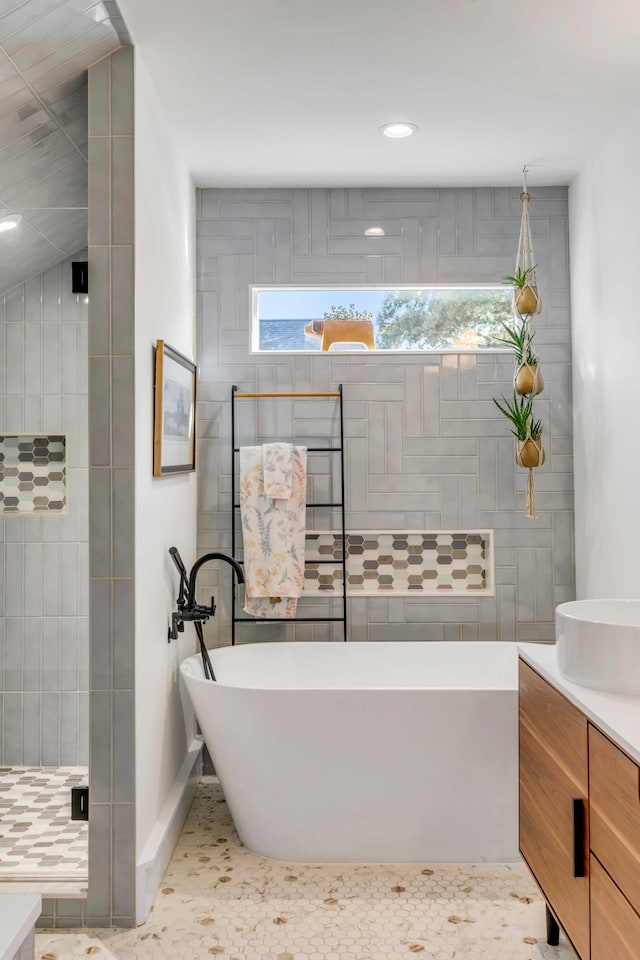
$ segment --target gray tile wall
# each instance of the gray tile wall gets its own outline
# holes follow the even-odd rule
[[[133,926],[135,916],[134,717],[134,583],[133,578],[134,512],[134,292],[133,47],[123,47],[89,69],[89,427],[90,741],[89,899],[46,901],[41,922],[52,926]]]
[[[344,383],[347,444],[347,527],[353,529],[495,529],[496,596],[492,598],[359,598],[351,600],[351,640],[418,639],[551,640],[554,605],[574,595],[567,190],[562,187],[533,189],[530,211],[544,311],[536,320],[536,344],[542,359],[546,388],[537,405],[545,424],[546,465],[536,472],[538,520],[523,517],[526,474],[514,464],[514,444],[506,421],[496,411],[490,398],[511,391],[512,363],[500,353],[378,356],[256,356],[249,354],[249,284],[361,284],[493,282],[513,270],[520,222],[519,188],[467,189],[205,189],[198,191],[199,387],[199,550],[231,548],[230,388],[233,383],[246,390],[327,390]],[[258,417],[247,411],[243,443],[272,434],[307,438],[329,424],[326,404],[313,410],[307,401],[275,407],[271,401],[262,401]],[[203,594],[222,579],[218,617],[207,625],[211,643],[229,642],[228,580],[212,567]],[[241,640],[295,635],[291,626],[242,627]],[[324,639],[332,635],[326,626],[296,626],[296,639]],[[384,226],[385,238],[364,238],[368,226]]]
[[[87,259],[84,250],[45,272],[17,285],[0,297],[0,432],[67,434],[68,512],[60,516],[0,516],[0,765],[76,765],[88,763],[88,417],[87,405],[88,327],[86,298],[71,293],[71,259]]]

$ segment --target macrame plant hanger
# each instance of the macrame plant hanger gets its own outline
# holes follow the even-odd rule
[[[522,214],[516,261],[516,273],[519,269],[527,274],[527,284],[524,289],[528,291],[527,296],[518,298],[514,293],[514,310],[519,317],[527,322],[529,317],[540,312],[542,306],[538,291],[535,255],[533,245],[529,215],[529,204],[531,197],[527,189],[527,183],[526,179],[527,169],[526,164],[522,170],[523,180],[523,189],[519,196],[522,206]]]
[[[542,391],[544,384],[538,364],[529,363],[531,339],[531,317],[539,313],[542,305],[538,290],[535,256],[529,216],[530,195],[527,189],[526,164],[523,168],[523,189],[519,196],[522,206],[522,216],[517,253],[515,275],[524,275],[524,283],[522,287],[514,286],[513,307],[514,315],[524,326],[523,350],[521,362],[517,364],[514,374],[514,389],[518,394],[531,400]],[[545,455],[540,435],[532,437],[532,427],[535,422],[532,411],[527,420],[525,440],[517,440],[516,463],[528,471],[525,516],[536,519],[534,476],[533,470],[544,463]]]

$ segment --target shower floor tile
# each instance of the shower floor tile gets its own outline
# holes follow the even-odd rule
[[[120,960],[231,960],[402,960],[415,954],[429,960],[568,960],[574,956],[565,940],[558,949],[545,945],[544,905],[524,864],[434,865],[307,864],[269,860],[241,846],[217,783],[209,778],[202,782],[147,923],[134,930],[89,930]],[[55,960],[71,960],[74,954],[65,950],[58,930]],[[39,948],[36,957],[43,960],[46,952]]]
[[[0,882],[43,883],[50,881],[85,883],[88,875],[88,830],[86,821],[71,821],[71,787],[87,784],[87,769],[78,767],[0,767]]]

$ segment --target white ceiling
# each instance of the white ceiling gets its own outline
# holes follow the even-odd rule
[[[169,118],[197,185],[231,186],[326,185],[499,185],[517,182],[523,163],[531,165],[531,184],[566,184],[602,139],[640,102],[640,6],[636,0],[399,0],[191,0],[120,0],[121,11],[164,101]],[[391,142],[377,132],[383,122],[406,119],[421,127],[411,140]]]

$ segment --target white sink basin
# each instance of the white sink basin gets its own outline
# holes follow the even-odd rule
[[[566,679],[588,687],[623,694],[640,695],[640,600],[582,600],[561,604],[556,609],[556,632],[558,669]]]

